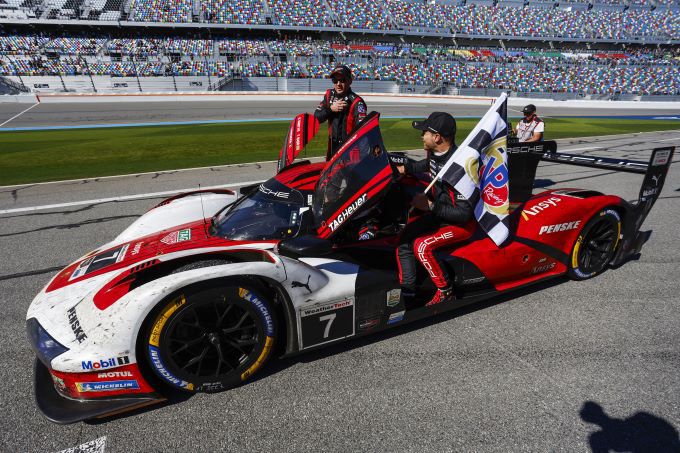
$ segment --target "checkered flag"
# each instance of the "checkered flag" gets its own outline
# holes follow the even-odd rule
[[[509,237],[509,184],[507,162],[507,94],[503,92],[437,175],[435,180],[440,179],[450,184],[463,196],[469,200],[478,200],[475,209],[475,216],[482,228],[499,247]]]

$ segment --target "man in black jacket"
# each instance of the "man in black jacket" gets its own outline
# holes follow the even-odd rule
[[[365,119],[367,112],[367,107],[363,99],[351,90],[351,85],[353,78],[350,68],[344,65],[339,65],[329,74],[333,84],[333,89],[327,90],[321,102],[314,112],[315,118],[321,123],[329,120],[329,136],[326,160],[330,160],[361,120]]]
[[[425,305],[430,306],[454,299],[451,282],[444,266],[436,258],[434,254],[436,249],[468,239],[474,233],[473,205],[446,182],[438,180],[428,194],[417,194],[412,201],[412,205],[420,215],[417,219],[408,224],[401,235],[400,244],[397,249],[397,257],[399,268],[399,277],[403,292],[406,297],[415,293],[416,273],[416,258],[428,272],[437,289],[436,295]],[[428,155],[427,159],[397,167],[400,172],[413,174],[428,173],[430,178],[434,178],[457,149],[455,142],[456,125],[455,120],[450,114],[442,112],[434,112],[424,121],[413,121],[413,127],[422,131],[423,146]]]

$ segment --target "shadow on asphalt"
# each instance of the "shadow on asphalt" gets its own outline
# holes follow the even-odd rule
[[[637,453],[648,452],[680,452],[680,439],[677,431],[668,421],[646,412],[638,412],[630,417],[623,419],[613,418],[607,415],[599,404],[591,401],[586,401],[580,412],[580,416],[585,422],[597,425],[601,429],[589,435],[589,444],[592,452],[608,452],[612,451]]]

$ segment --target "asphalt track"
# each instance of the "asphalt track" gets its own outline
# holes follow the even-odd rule
[[[42,103],[2,128],[118,124],[129,124],[170,122],[271,119],[291,119],[295,114],[313,110],[322,97],[300,94],[296,100],[237,101],[239,100],[130,102],[64,103]],[[449,105],[424,99],[420,102],[395,99],[388,101],[371,102],[370,97],[367,102],[370,110],[378,110],[383,117],[426,117],[434,110],[448,111],[457,117],[470,116],[481,117],[489,105],[464,105],[454,101]],[[622,108],[615,103],[604,103],[598,108],[567,106],[559,102],[553,102],[548,106],[540,108],[539,112],[542,117],[561,116],[593,116],[678,115],[678,108],[668,108],[668,103],[661,104],[657,107],[648,107],[643,111],[633,108]],[[28,104],[0,103],[0,123],[27,108]],[[513,116],[522,116],[517,108],[511,107],[509,114]]]
[[[234,184],[267,178],[273,173],[273,164],[267,163],[0,188],[0,210],[16,210],[0,215],[0,291],[4,304],[4,328],[0,330],[1,345],[0,451],[57,451],[98,439],[111,451],[590,451],[590,440],[615,451],[677,451],[680,425],[680,250],[677,225],[680,221],[680,156],[676,156],[661,196],[642,228],[654,231],[639,258],[586,282],[558,281],[494,301],[359,340],[352,340],[312,353],[274,362],[251,383],[227,392],[195,397],[103,422],[58,426],[44,420],[32,401],[32,352],[25,338],[25,314],[30,300],[59,268],[112,237],[161,199],[155,197],[128,201],[86,202],[94,200],[212,185]],[[546,163],[539,168],[536,184],[543,187],[576,187],[597,189],[635,199],[642,176]],[[680,146],[680,131],[560,141],[560,151],[646,160],[653,146]],[[56,209],[28,209],[56,203],[79,203]]]

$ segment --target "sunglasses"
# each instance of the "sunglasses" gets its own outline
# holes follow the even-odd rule
[[[347,82],[347,80],[343,78],[332,78],[331,80],[333,84],[337,84],[341,83],[342,84],[346,84]]]

